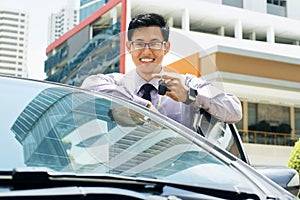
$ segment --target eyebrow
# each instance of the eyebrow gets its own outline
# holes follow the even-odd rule
[[[153,39],[148,42],[161,42],[161,40],[159,39]],[[138,40],[134,40],[134,42],[145,42],[145,40],[141,39],[136,39]]]

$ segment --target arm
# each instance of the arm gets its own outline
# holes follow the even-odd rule
[[[202,108],[215,117],[225,122],[232,123],[240,121],[242,117],[242,112],[241,103],[236,96],[232,94],[226,93],[213,85],[211,83],[207,82],[201,78],[198,78],[192,75],[186,75],[185,84],[190,88],[196,89],[198,94],[196,98],[195,105]]]
[[[189,87],[190,88],[197,90],[196,100],[190,105],[202,108],[219,120],[230,123],[234,123],[242,119],[242,111],[241,104],[238,98],[234,95],[225,93],[221,90],[215,86],[201,78],[189,74],[185,75],[174,73],[164,73],[163,75],[159,74],[152,75],[155,78],[162,78],[167,85],[168,91],[167,89],[166,95],[176,101],[181,102],[186,102],[188,98]]]
[[[94,91],[112,94],[112,95],[121,97],[135,102],[139,104],[147,107],[151,109],[155,107],[150,102],[136,95],[131,93],[123,84],[121,84],[124,74],[116,73],[113,73],[109,74],[102,74],[92,75],[86,78],[83,82],[81,86],[81,88],[82,88]]]

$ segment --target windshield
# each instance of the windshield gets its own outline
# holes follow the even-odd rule
[[[11,170],[16,167],[43,167],[62,172],[73,172],[83,174],[115,174],[124,176],[162,179],[183,184],[188,184],[233,190],[237,188],[251,190],[252,184],[247,178],[224,161],[212,154],[213,150],[208,148],[206,144],[202,144],[200,140],[195,143],[196,133],[191,131],[184,127],[144,108],[122,100],[95,94],[73,88],[19,79],[2,78],[0,82],[1,105],[0,103],[1,118],[0,163],[0,170]]]

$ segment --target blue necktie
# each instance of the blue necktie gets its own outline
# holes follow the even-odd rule
[[[152,85],[148,83],[147,83],[143,85],[140,90],[142,93],[143,94],[142,97],[143,98],[149,101],[151,101],[151,97],[150,92],[153,90],[155,90],[155,87]]]

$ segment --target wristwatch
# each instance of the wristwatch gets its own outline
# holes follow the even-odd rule
[[[187,100],[183,103],[188,104],[190,104],[196,100],[197,94],[198,96],[197,90],[193,89],[194,88],[189,88],[189,90],[187,94]]]

